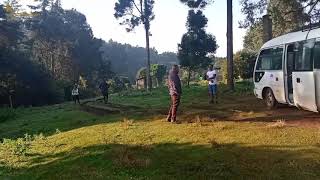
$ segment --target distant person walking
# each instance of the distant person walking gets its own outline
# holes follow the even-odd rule
[[[101,93],[103,96],[104,102],[105,104],[108,103],[108,92],[109,86],[105,80],[102,80],[99,86],[99,88],[101,92]]]
[[[180,104],[180,100],[182,92],[181,83],[178,73],[179,73],[179,69],[178,65],[173,65],[168,78],[168,83],[169,93],[171,97],[171,104],[169,112],[168,111],[167,121],[175,123],[176,121],[177,111]]]
[[[209,84],[208,88],[210,97],[210,99],[209,103],[216,103],[216,104],[218,103],[217,98],[217,74],[215,69],[214,71],[213,65],[210,65],[207,73],[206,74],[206,78]]]
[[[79,89],[77,84],[75,84],[72,90],[71,95],[72,93],[72,98],[73,98],[75,105],[78,101],[78,104],[80,104]]]

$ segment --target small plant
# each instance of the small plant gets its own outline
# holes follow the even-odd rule
[[[210,143],[212,148],[219,148],[221,145],[214,139],[210,140],[209,143]]]
[[[195,118],[195,123],[192,125],[197,126],[202,126],[202,124],[203,126],[202,121],[199,115],[198,114]]]
[[[4,139],[2,144],[1,145],[13,155],[21,156],[25,156],[30,149],[31,147],[32,139],[31,135],[25,134],[25,137],[23,138],[19,138],[15,140],[8,139]]]
[[[42,141],[46,140],[46,137],[41,133],[38,135],[34,135],[33,138],[34,141]]]
[[[124,118],[122,124],[125,129],[130,129],[128,128],[134,124],[134,120],[130,120],[126,118]]]
[[[60,134],[62,132],[57,128],[55,132],[55,134]]]
[[[268,126],[268,127],[277,128],[283,128],[287,125],[286,124],[285,120],[277,120],[276,122],[269,125]]]

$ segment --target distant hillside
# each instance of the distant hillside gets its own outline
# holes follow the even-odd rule
[[[138,70],[146,65],[146,52],[145,48],[141,47],[135,47],[128,44],[123,44],[110,40],[109,42],[105,42],[102,46],[101,50],[103,51],[103,58],[107,61],[111,62],[112,71],[120,75],[128,77],[132,81],[134,81]],[[151,51],[151,64],[161,64],[168,65],[177,64],[178,61],[176,53],[170,52],[166,52],[159,54],[156,49],[152,48]]]

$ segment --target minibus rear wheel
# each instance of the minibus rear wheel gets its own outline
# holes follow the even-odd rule
[[[267,106],[267,107],[269,110],[274,109],[276,108],[278,104],[277,100],[276,100],[272,90],[269,88],[267,89],[266,90],[264,94],[264,100]]]

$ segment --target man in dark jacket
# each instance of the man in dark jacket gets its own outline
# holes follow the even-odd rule
[[[108,89],[109,87],[105,80],[102,80],[100,86],[99,84],[99,88],[101,92],[101,93],[103,96],[104,102],[105,104],[108,103]]]
[[[169,95],[170,93],[171,99],[171,106],[168,114],[167,121],[170,122],[176,122],[176,116],[179,104],[180,104],[180,98],[182,93],[181,82],[178,74],[179,72],[179,68],[177,65],[173,65],[172,69],[169,74],[168,81]]]

